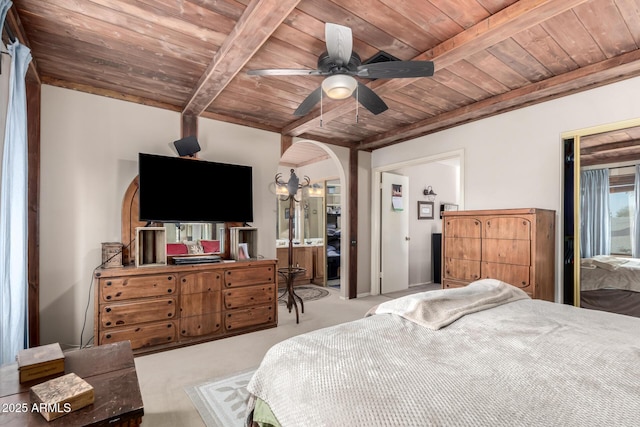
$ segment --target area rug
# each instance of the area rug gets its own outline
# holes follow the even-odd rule
[[[256,369],[249,370],[237,373],[202,384],[185,388],[186,391],[207,427],[240,427],[244,426],[244,419],[248,394],[246,388]]]
[[[300,296],[304,302],[309,301],[316,300],[320,299],[329,295],[329,291],[326,289],[318,286],[304,285],[299,286],[295,286],[294,290],[296,295]],[[284,298],[284,289],[279,289],[279,305],[286,305],[286,298]]]

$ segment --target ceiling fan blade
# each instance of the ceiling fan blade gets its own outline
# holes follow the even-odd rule
[[[294,112],[294,116],[304,116],[310,112],[317,103],[321,100],[322,93],[322,89],[323,88],[319,87],[309,95],[305,99]]]
[[[342,66],[348,65],[351,59],[353,39],[352,38],[352,33],[350,28],[330,23],[325,23],[325,40],[329,57],[335,61],[337,65]]]
[[[254,70],[248,70],[247,73],[248,75],[267,76],[275,76],[298,75],[326,75],[327,73],[320,70],[289,69],[256,69]]]
[[[426,77],[433,76],[434,72],[434,65],[432,61],[391,61],[389,62],[381,62],[361,65],[357,67],[356,75],[359,77],[370,78],[407,78]]]
[[[358,86],[357,91],[354,91],[353,96],[355,97],[357,96],[358,101],[368,110],[375,115],[379,114],[387,110],[389,108],[384,101],[368,87],[362,83],[358,82]]]

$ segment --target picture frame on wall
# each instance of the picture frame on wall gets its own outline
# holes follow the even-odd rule
[[[418,201],[418,218],[419,220],[426,219],[434,219],[434,202],[426,201]]]

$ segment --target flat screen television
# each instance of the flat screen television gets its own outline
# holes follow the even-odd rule
[[[139,153],[139,221],[169,222],[253,222],[252,168],[248,166],[205,161],[201,160]]]

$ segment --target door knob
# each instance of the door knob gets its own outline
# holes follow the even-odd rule
[[[408,237],[407,235],[405,238],[406,241],[409,241],[410,239],[409,235]]]

